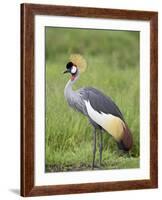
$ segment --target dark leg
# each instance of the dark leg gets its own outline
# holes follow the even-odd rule
[[[102,155],[103,141],[103,135],[102,137],[103,134],[101,130],[100,133],[100,143],[99,147],[100,159],[100,166],[101,168],[102,160]]]
[[[92,165],[92,169],[94,169],[95,160],[96,148],[96,130],[94,127],[93,138],[93,156]]]

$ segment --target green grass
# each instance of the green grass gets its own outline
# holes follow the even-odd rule
[[[112,137],[107,133],[104,134],[103,139],[103,164],[102,169],[139,168],[139,32],[119,31],[109,31],[51,28],[46,28],[46,135],[46,148],[45,152],[46,171],[64,171],[89,170],[92,160],[92,128],[85,116],[71,109],[68,105],[64,98],[64,88],[70,76],[62,74],[68,61],[68,58],[71,53],[81,53],[86,59],[88,63],[88,69],[81,75],[79,80],[75,84],[74,89],[86,86],[91,86],[97,88],[113,99],[119,107],[123,114],[128,125],[132,132],[134,142],[133,147],[129,155],[121,155],[117,148],[116,144]],[[96,159],[96,163],[99,163],[99,155],[97,151]]]

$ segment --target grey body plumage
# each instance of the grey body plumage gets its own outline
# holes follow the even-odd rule
[[[97,128],[101,128],[99,125],[94,122],[88,114],[85,103],[85,100],[90,101],[91,104],[94,109],[98,112],[103,112],[107,114],[111,114],[120,118],[124,121],[123,115],[117,106],[111,99],[110,97],[104,95],[103,93],[96,89],[91,87],[87,87],[79,89],[75,91],[72,89],[72,85],[74,84],[77,79],[74,81],[69,80],[66,86],[65,85],[64,94],[65,98],[70,106],[83,114],[88,117],[91,124]]]

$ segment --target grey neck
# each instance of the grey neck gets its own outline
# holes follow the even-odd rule
[[[75,92],[72,88],[72,85],[76,82],[79,77],[79,75],[74,79],[76,80],[69,80],[66,85],[64,91],[64,95],[66,99],[71,98]]]

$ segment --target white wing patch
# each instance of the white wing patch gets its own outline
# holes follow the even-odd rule
[[[95,110],[94,110],[89,101],[85,101],[85,103],[87,110],[88,114],[92,120],[98,124],[99,125],[103,127],[106,121],[107,121],[114,115],[108,114],[106,114],[102,112],[100,113]]]
[[[102,127],[103,128],[110,134],[118,141],[123,137],[123,128],[125,125],[123,121],[118,117],[115,116],[111,114],[106,114],[102,112],[100,113],[95,110],[94,110],[89,101],[85,101],[85,103],[87,110],[88,114],[92,120]]]

